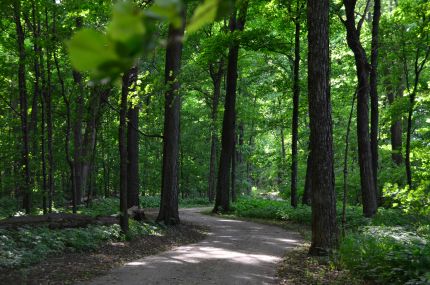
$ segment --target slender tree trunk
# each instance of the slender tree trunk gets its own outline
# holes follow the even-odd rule
[[[349,143],[350,129],[351,125],[356,96],[357,96],[357,92],[355,92],[353,96],[350,113],[349,115],[346,133],[345,138],[344,162],[343,173],[343,194],[342,215],[342,236],[345,236],[346,216],[346,211],[348,183],[347,181],[348,179],[348,163]]]
[[[299,106],[300,86],[299,77],[300,55],[300,19],[296,18],[295,21],[295,51],[293,77],[293,106],[292,129],[292,153],[291,176],[291,193],[290,202],[292,207],[296,208],[298,203],[297,192],[297,153],[298,131]]]
[[[83,186],[82,175],[82,150],[83,146],[82,129],[82,124],[84,109],[84,88],[82,80],[82,75],[78,72],[74,70],[73,75],[74,82],[77,87],[77,96],[75,101],[74,118],[72,125],[73,133],[73,173],[75,191],[76,203],[79,205],[82,201],[82,190]],[[79,30],[82,26],[82,18],[78,17],[76,19],[76,26]]]
[[[417,49],[416,54],[414,66],[414,70],[415,74],[414,83],[413,89],[409,96],[409,105],[408,114],[406,139],[405,160],[406,173],[407,177],[407,182],[409,186],[409,189],[412,189],[412,181],[411,162],[410,157],[411,147],[412,125],[413,113],[415,105],[416,94],[417,92],[420,75],[426,63],[430,56],[430,46],[427,46],[424,52],[424,57],[421,62],[419,62],[420,54],[420,49]],[[429,40],[428,36],[426,40]]]
[[[46,150],[45,141],[45,120],[46,116],[45,103],[45,98],[42,96],[40,97],[42,110],[41,131],[41,149],[42,171],[42,200],[43,214],[48,214],[47,191],[48,193],[47,188],[46,161],[46,157],[45,148]]]
[[[127,116],[127,111],[128,105],[127,100],[129,84],[129,73],[127,72],[123,75],[122,82],[122,88],[120,104],[119,142],[120,169],[120,223],[121,229],[123,233],[127,233],[129,229],[128,221],[127,194],[127,128],[126,124]]]
[[[221,85],[224,72],[224,64],[223,60],[219,60],[217,71],[214,67],[214,64],[210,64],[209,69],[213,84],[214,89],[213,93],[211,111],[211,144],[210,165],[209,170],[208,193],[208,198],[211,203],[213,202],[215,196],[216,182],[216,163],[218,138],[217,121],[217,115],[218,111],[219,99],[221,95]]]
[[[229,187],[229,177],[231,161],[233,154],[235,116],[236,94],[238,62],[239,47],[239,43],[236,39],[231,45],[229,49],[226,86],[225,110],[224,113],[221,144],[221,152],[219,164],[219,169],[218,173],[215,206],[213,210],[215,212],[230,210]],[[230,20],[230,32],[243,31],[245,23],[248,1],[246,0],[242,2],[237,18],[235,11]]]
[[[356,66],[356,71],[358,80],[357,103],[357,132],[360,172],[360,177],[363,205],[363,212],[365,217],[373,217],[377,211],[377,202],[372,163],[372,156],[369,135],[369,110],[368,106],[369,94],[369,66],[364,49],[360,42],[360,27],[355,27],[355,8],[356,0],[343,0],[347,18],[344,22],[347,32],[347,39],[348,45],[354,54]]]
[[[22,143],[22,168],[24,180],[22,186],[23,204],[26,214],[30,214],[32,205],[31,200],[30,178],[29,155],[29,142],[28,125],[27,102],[26,77],[25,64],[26,57],[24,40],[25,38],[24,32],[21,23],[21,0],[14,0],[13,4],[15,27],[16,28],[18,52],[19,57],[18,68],[18,82],[21,123]]]
[[[308,0],[308,45],[309,49],[308,54],[308,87],[310,126],[311,133],[310,138],[310,143],[312,155],[312,176],[311,180],[312,196],[312,241],[309,253],[313,255],[322,255],[326,254],[338,246],[338,231],[336,219],[336,197],[334,187],[335,183],[333,164],[332,127],[330,93],[330,69],[329,46],[329,0]]]
[[[51,60],[50,42],[48,41],[46,52],[46,69],[47,73],[46,92],[46,101],[45,99],[46,107],[47,131],[48,162],[48,204],[49,212],[52,212],[53,201],[54,195],[54,187],[53,168],[54,164],[53,159],[53,126],[52,111],[52,107],[51,76]],[[48,21],[48,10],[45,6],[45,25],[47,30],[49,26]],[[47,33],[46,38],[49,38],[49,33]],[[55,26],[53,30],[55,33]]]
[[[160,210],[156,221],[162,221],[167,225],[172,225],[180,223],[178,208],[179,157],[180,113],[180,96],[179,91],[180,85],[178,79],[181,65],[182,49],[182,41],[184,33],[185,23],[185,11],[181,11],[183,15],[181,27],[177,28],[170,24],[169,28],[166,52],[165,75],[165,82],[167,89],[165,96],[165,113],[164,122],[163,145],[162,187],[161,192]]]
[[[392,158],[393,162],[397,165],[401,165],[403,161],[402,152],[402,124],[401,119],[393,117],[391,119],[390,133],[392,150]],[[395,95],[393,91],[389,92],[387,96],[388,98],[389,104],[393,104],[395,100]],[[402,97],[403,90],[399,89],[397,97]]]
[[[370,90],[371,112],[371,132],[370,137],[371,141],[372,165],[375,187],[377,197],[378,205],[382,205],[382,192],[377,189],[379,189],[378,184],[378,135],[379,113],[378,103],[379,99],[377,89],[377,69],[378,65],[379,33],[379,22],[381,14],[381,0],[374,0],[374,9],[372,25],[371,55],[370,83]]]
[[[139,103],[129,107],[128,114],[128,122],[127,129],[128,127],[127,136],[128,134],[127,143],[128,165],[127,173],[128,177],[127,204],[128,208],[135,206],[140,206],[139,203],[139,134],[138,130],[139,122]],[[131,90],[136,89],[132,85],[136,83],[137,79],[138,72],[137,67],[133,67],[130,71],[128,81],[129,89],[131,86]]]

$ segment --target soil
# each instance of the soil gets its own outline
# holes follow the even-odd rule
[[[57,284],[75,284],[86,280],[90,280],[98,276],[106,274],[112,269],[120,266],[128,262],[142,257],[159,253],[181,245],[192,243],[202,240],[205,236],[205,227],[186,224],[182,224],[177,226],[167,228],[164,236],[145,236],[131,241],[111,243],[106,244],[94,252],[67,253],[57,256],[53,256],[37,264],[27,268],[11,270],[0,270],[0,284],[16,285]]]

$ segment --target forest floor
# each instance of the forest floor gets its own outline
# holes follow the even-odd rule
[[[0,284],[29,285],[44,284],[74,284],[88,280],[91,280],[98,276],[106,274],[111,270],[127,263],[145,256],[152,255],[183,245],[197,242],[203,239],[206,235],[206,228],[185,223],[174,227],[168,227],[163,235],[146,235],[129,241],[121,242],[110,242],[94,251],[84,252],[66,252],[56,256],[51,256],[39,263],[25,268],[11,269],[4,269],[0,270]]]
[[[181,209],[181,220],[198,226],[208,227],[208,233],[206,238],[200,242],[175,248],[157,255],[149,256],[129,262],[122,267],[113,270],[108,274],[85,284],[182,284],[275,284],[280,282],[277,277],[277,268],[283,258],[285,251],[295,248],[303,243],[300,233],[288,231],[276,226],[266,225],[245,221],[226,219],[222,217],[204,215],[200,213],[202,209]]]

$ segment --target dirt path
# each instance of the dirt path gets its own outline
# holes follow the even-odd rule
[[[210,232],[207,238],[198,243],[180,247],[154,256],[150,256],[131,262],[120,268],[113,270],[109,274],[84,284],[98,285],[113,284],[125,284],[129,285],[138,284],[182,284],[186,285],[197,284],[273,284],[277,282],[276,275],[277,265],[281,260],[285,251],[292,248],[301,243],[300,234],[286,231],[278,227],[203,215],[198,212],[203,209],[183,209],[181,213],[181,220],[191,223],[207,226]]]

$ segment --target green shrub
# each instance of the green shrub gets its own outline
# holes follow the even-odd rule
[[[341,265],[348,268],[356,275],[373,280],[383,284],[430,284],[430,239],[426,239],[420,236],[415,232],[411,232],[401,227],[365,227],[359,232],[349,234],[343,241],[339,250],[340,256],[339,260]]]

